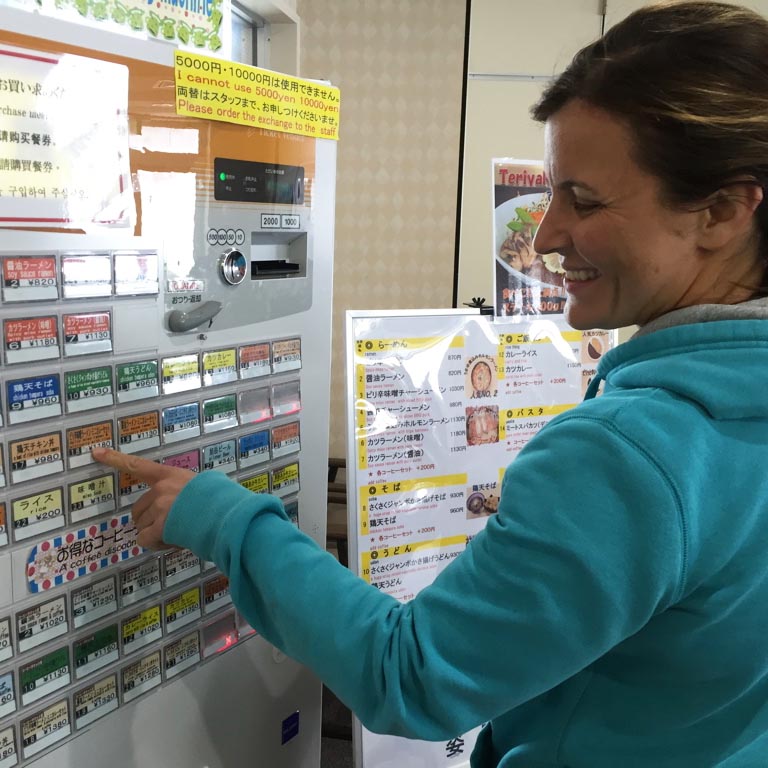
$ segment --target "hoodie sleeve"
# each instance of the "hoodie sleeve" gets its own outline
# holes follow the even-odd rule
[[[535,437],[506,471],[498,512],[464,552],[410,602],[403,605],[358,578],[287,521],[280,501],[271,496],[255,495],[215,472],[204,473],[190,482],[175,502],[165,526],[165,539],[213,561],[229,576],[234,602],[258,631],[278,648],[315,671],[372,731],[430,740],[448,739],[527,701],[567,679],[631,635],[679,596],[685,564],[681,509],[674,487],[652,458],[608,422],[566,414]]]

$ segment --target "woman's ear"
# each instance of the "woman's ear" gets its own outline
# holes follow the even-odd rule
[[[700,234],[700,245],[707,250],[716,250],[742,238],[754,230],[754,213],[763,200],[764,190],[757,182],[750,180],[736,181],[721,188],[707,198],[701,212],[705,214]]]

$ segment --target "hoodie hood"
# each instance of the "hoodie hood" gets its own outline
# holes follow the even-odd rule
[[[608,352],[599,363],[596,378],[586,397],[594,396],[599,380],[604,378],[606,391],[612,388],[659,388],[696,403],[716,419],[768,418],[768,299],[759,299],[736,305],[702,305],[675,311],[648,324],[627,342]]]

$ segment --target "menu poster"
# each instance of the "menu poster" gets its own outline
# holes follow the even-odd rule
[[[494,250],[495,312],[496,316],[543,315],[562,314],[565,303],[564,275],[558,254],[539,255],[533,248],[533,240],[550,198],[550,182],[541,162],[509,159],[493,159],[493,187],[494,203],[493,226]]]
[[[613,335],[604,331],[583,332],[570,329],[561,316],[521,316],[498,319],[463,310],[419,312],[347,312],[348,470],[350,481],[349,525],[351,549],[350,566],[370,584],[404,602],[411,599],[453,561],[498,509],[504,471],[528,441],[554,417],[580,403],[598,360],[614,343]],[[449,766],[468,758],[477,733],[458,734],[446,743],[408,742],[406,748],[399,740],[362,730],[363,766],[384,764],[400,751],[404,753],[400,766]]]

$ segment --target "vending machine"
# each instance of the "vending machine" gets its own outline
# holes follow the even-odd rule
[[[321,686],[317,678],[261,639],[232,605],[225,576],[187,551],[149,552],[138,547],[129,509],[144,489],[139,479],[94,464],[89,451],[100,444],[197,471],[221,471],[253,491],[278,494],[297,525],[324,547],[336,142],[226,122],[227,115],[179,116],[173,45],[136,39],[22,11],[0,7],[0,326],[2,330],[0,401],[0,768],[35,764],[36,768],[230,768],[244,765],[294,768],[320,765]],[[192,101],[213,74],[202,72],[182,85]]]

